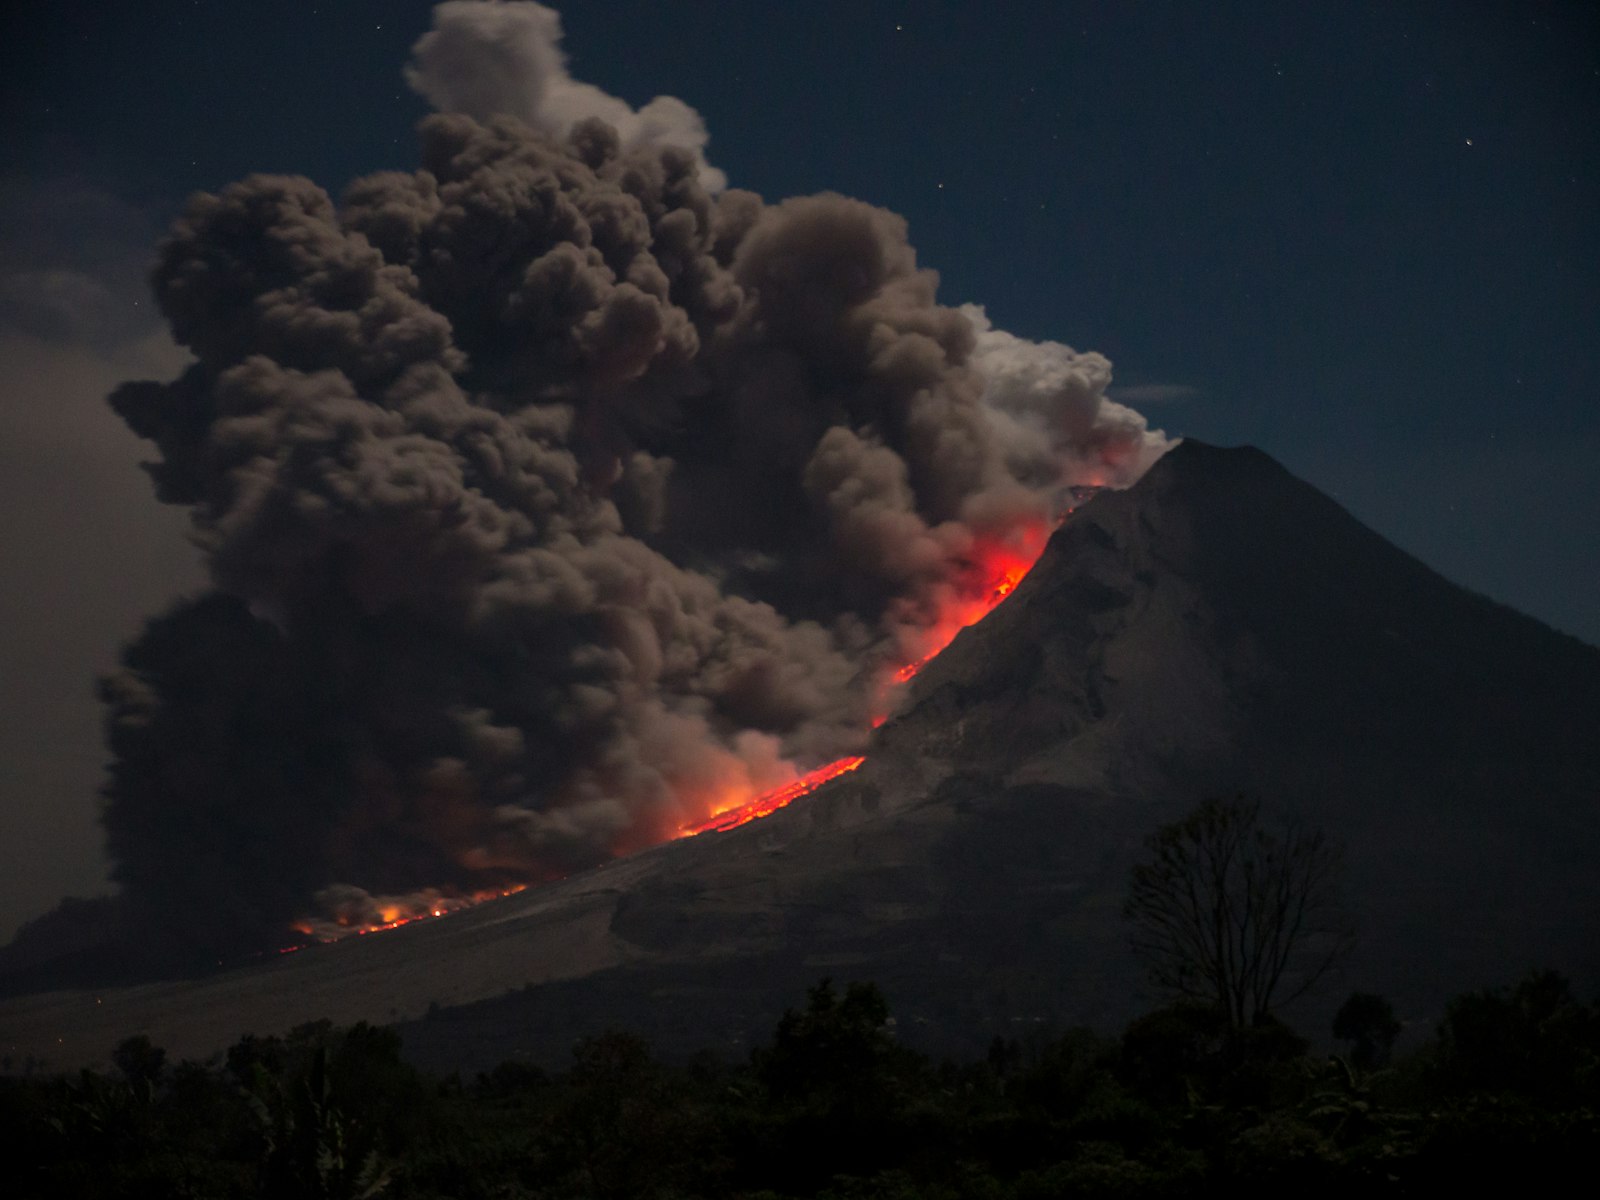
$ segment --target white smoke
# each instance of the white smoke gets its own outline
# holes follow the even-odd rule
[[[982,306],[968,303],[960,308],[978,334],[970,363],[984,379],[984,399],[1011,470],[1020,479],[1043,484],[1054,475],[1059,483],[1131,486],[1173,443],[1161,430],[1150,430],[1144,416],[1105,395],[1112,378],[1111,362],[1098,352],[1080,352],[1060,342],[1027,340],[993,327]]]
[[[704,151],[710,137],[697,110],[675,96],[657,96],[638,110],[597,87],[571,78],[560,45],[563,35],[559,12],[531,0],[447,0],[433,9],[434,28],[415,43],[412,64],[406,68],[406,81],[441,112],[458,112],[483,120],[498,113],[514,116],[537,129],[562,139],[580,121],[595,117],[616,128],[624,150],[645,146],[675,146],[692,151],[700,163],[699,181],[714,194],[727,186],[726,174],[706,163]]]

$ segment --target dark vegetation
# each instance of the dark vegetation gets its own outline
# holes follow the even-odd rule
[[[1142,1016],[1115,1039],[1080,1030],[1031,1042],[997,1036],[985,1062],[934,1063],[896,1042],[887,1001],[873,985],[819,983],[747,1062],[659,1062],[641,1039],[621,1031],[581,1041],[560,1073],[512,1061],[472,1080],[426,1078],[403,1061],[399,1036],[382,1028],[307,1025],[281,1038],[245,1037],[217,1063],[172,1063],[143,1037],[121,1044],[112,1073],[0,1080],[0,1122],[13,1133],[9,1194],[20,1197],[585,1197],[1047,1198],[1212,1195],[1434,1195],[1441,1187],[1519,1187],[1585,1169],[1600,1149],[1600,1005],[1581,1003],[1561,976],[1540,972],[1509,989],[1459,996],[1427,1044],[1390,1062],[1397,1023],[1382,997],[1354,994],[1334,1022],[1342,1054],[1308,1053],[1306,1040],[1272,1017],[1241,1030],[1219,1008],[1180,1003]]]
[[[19,1137],[11,1175],[23,1197],[263,1197],[312,1200],[371,1198],[834,1198],[838,1200],[1045,1200],[1056,1197],[1437,1195],[1442,1189],[1519,1189],[1544,1179],[1580,1178],[1600,1150],[1600,1003],[1585,1003],[1557,973],[1533,972],[1512,988],[1459,995],[1430,1037],[1396,1060],[1401,1024],[1384,996],[1352,992],[1330,1026],[1339,1053],[1319,1053],[1279,1016],[1284,1003],[1320,981],[1348,942],[1335,897],[1338,851],[1316,832],[1269,826],[1254,800],[1212,800],[1153,835],[1131,881],[1127,910],[1135,948],[1172,1002],[1136,1019],[1116,1038],[1077,1028],[1059,1036],[995,1037],[983,1062],[935,1062],[898,1041],[887,1000],[874,984],[819,982],[745,1061],[657,1059],[644,1039],[620,1030],[581,1040],[561,1072],[511,1060],[472,1080],[430,1078],[406,1062],[395,1030],[312,1023],[281,1037],[244,1037],[215,1062],[167,1064],[165,1052],[140,1035],[119,1045],[112,1073],[0,1078],[0,1123]]]

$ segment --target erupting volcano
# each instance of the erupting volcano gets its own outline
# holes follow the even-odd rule
[[[1343,841],[1360,945],[1351,969],[1411,1013],[1439,1012],[1447,996],[1542,960],[1592,981],[1600,910],[1600,825],[1593,802],[1599,770],[1600,652],[1447,583],[1255,450],[1219,450],[1190,440],[1162,458],[1137,485],[1101,495],[1067,519],[1011,593],[1003,554],[963,576],[993,611],[934,658],[898,696],[893,718],[851,752],[770,761],[764,787],[713,789],[717,774],[685,775],[655,816],[663,846],[380,938],[350,938],[316,953],[264,955],[233,973],[174,987],[46,994],[0,1010],[11,1043],[69,1066],[136,1030],[199,1059],[243,1034],[315,1019],[406,1021],[405,1046],[453,1068],[486,1070],[502,1060],[569,1061],[573,1039],[621,1025],[685,1056],[715,1038],[730,1053],[745,1053],[818,974],[844,970],[892,988],[922,1044],[981,1054],[994,1028],[1126,1024],[1143,1000],[1121,913],[1129,871],[1153,830],[1192,808],[1195,795],[1231,788],[1262,795]],[[387,909],[402,892],[323,887],[303,906],[345,915],[348,925],[382,925],[425,910]],[[828,774],[834,777],[803,801],[778,808]]]
[[[980,539],[950,586],[944,608],[933,622],[919,630],[919,656],[901,665],[881,669],[872,727],[883,725],[898,688],[907,683],[964,629],[982,620],[1012,592],[1040,558],[1050,530],[1042,520],[1020,523],[1008,536]],[[295,924],[295,932],[322,943],[353,934],[364,934],[397,928],[415,921],[439,916],[521,891],[528,885],[467,895],[449,894],[432,889],[411,897],[371,898],[359,892],[359,904],[335,911],[332,919],[308,919]],[[710,815],[686,822],[671,836],[682,838],[713,832],[724,832],[768,816],[831,781],[858,769],[866,760],[865,755],[847,755],[800,774],[791,781],[753,795],[736,790],[708,801]]]
[[[160,500],[187,508],[213,587],[151,620],[101,687],[112,759],[103,824],[130,919],[191,961],[278,945],[289,929],[382,928],[518,885],[559,879],[644,847],[768,812],[860,760],[903,683],[1014,589],[1043,550],[1064,498],[1083,485],[1130,486],[1170,447],[1139,415],[1107,397],[1111,365],[1100,355],[1007,334],[977,305],[946,306],[896,214],[830,192],[772,203],[733,187],[705,157],[706,131],[687,104],[661,97],[640,111],[564,75],[556,14],[534,3],[453,3],[416,45],[408,80],[441,110],[419,123],[420,163],[355,180],[337,200],[307,178],[258,175],[193,199],[159,250],[151,281],[164,316],[194,359],[177,379],[124,384],[111,406],[155,451],[148,468]]]
[[[1040,557],[1049,534],[1043,521],[1022,522],[1008,537],[981,539],[953,582],[937,619],[920,629],[913,643],[921,652],[910,661],[883,669],[877,687],[878,701],[870,718],[873,729],[886,722],[896,689],[910,681],[964,629],[983,619],[1014,590]],[[726,831],[775,812],[838,777],[857,769],[865,760],[865,755],[848,755],[811,770],[791,782],[749,798],[736,797],[716,803],[709,818],[683,826],[678,835],[685,837],[713,831]]]

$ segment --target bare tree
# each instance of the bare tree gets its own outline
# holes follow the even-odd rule
[[[1312,989],[1348,950],[1352,940],[1336,901],[1336,885],[1342,854],[1324,835],[1291,825],[1279,832],[1263,827],[1259,801],[1239,797],[1233,800],[1209,799],[1185,818],[1160,830],[1147,841],[1148,859],[1134,868],[1125,913],[1133,926],[1132,945],[1147,964],[1152,982],[1169,993],[1218,1006],[1235,1029],[1255,1023]]]

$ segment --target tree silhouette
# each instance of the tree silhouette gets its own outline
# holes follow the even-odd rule
[[[880,1104],[892,1089],[897,1067],[903,1066],[903,1056],[891,1033],[889,1006],[876,984],[851,982],[841,998],[829,978],[809,989],[804,1011],[787,1010],[778,1025],[771,1045],[756,1054],[757,1073],[775,1098],[785,1102],[794,1101],[855,1110]]]
[[[1148,859],[1134,867],[1124,913],[1131,923],[1133,948],[1146,961],[1152,983],[1169,993],[1218,1007],[1234,1030],[1251,1026],[1310,990],[1349,949],[1351,938],[1340,918],[1334,889],[1342,854],[1322,833],[1291,826],[1275,831],[1262,824],[1259,800],[1242,798],[1206,800],[1190,815],[1157,831],[1147,842]]]

